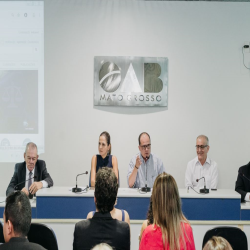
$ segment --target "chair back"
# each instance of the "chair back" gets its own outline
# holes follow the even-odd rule
[[[3,232],[3,224],[0,220],[0,243],[5,243]]]
[[[229,242],[233,249],[234,250],[248,250],[248,245],[246,236],[244,232],[240,229],[236,227],[217,227],[207,231],[203,239],[202,249],[209,240],[214,236],[219,236],[224,238]]]
[[[50,250],[58,250],[58,246],[56,236],[53,230],[49,227],[43,224],[37,223],[31,223],[30,229],[28,235],[28,239],[29,241],[40,245],[44,247],[45,249]]]

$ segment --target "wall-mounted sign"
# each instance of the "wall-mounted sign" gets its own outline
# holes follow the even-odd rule
[[[167,106],[168,102],[167,96],[168,86],[168,59],[161,57],[121,57],[99,56],[94,57],[94,105],[126,106]]]

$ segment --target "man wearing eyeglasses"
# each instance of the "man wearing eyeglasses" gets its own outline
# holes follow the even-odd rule
[[[189,162],[188,161],[185,177],[185,186],[188,187],[193,187],[200,189],[204,187],[204,179],[202,179],[197,182],[197,180],[203,177],[205,177],[206,183],[206,188],[211,189],[217,189],[218,179],[218,172],[217,163],[209,158],[207,154],[209,150],[209,140],[207,136],[203,135],[199,135],[196,140],[196,149],[197,155],[194,159]]]
[[[132,158],[129,164],[128,172],[127,177],[128,184],[130,188],[138,188],[145,187],[145,183],[147,186],[152,188],[155,180],[157,176],[165,171],[162,160],[155,155],[156,154],[151,153],[151,142],[149,134],[145,132],[144,132],[139,135],[138,142],[139,140],[139,145],[138,147],[140,152]]]

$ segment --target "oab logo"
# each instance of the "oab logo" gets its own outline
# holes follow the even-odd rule
[[[167,58],[121,57],[95,57],[94,102],[95,105],[103,105],[136,106],[167,106],[167,71],[168,67],[167,62]]]

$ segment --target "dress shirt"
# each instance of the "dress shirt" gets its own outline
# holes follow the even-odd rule
[[[198,159],[198,157],[195,157],[194,159],[189,162],[188,161],[185,177],[185,186],[187,187],[189,186],[194,187],[198,189],[204,188],[204,179],[199,180],[199,182],[196,182],[196,179],[201,179],[199,178],[205,177],[206,183],[206,188],[211,189],[215,189],[217,188],[218,180],[218,172],[217,163],[209,158],[207,157],[206,161],[205,162],[203,166]]]
[[[28,183],[30,183],[26,180],[30,179],[29,175],[30,171],[30,169],[29,171],[26,165],[26,177],[25,181],[26,179],[25,186],[25,187],[28,191]],[[48,187],[48,183],[46,181],[43,180],[39,182],[42,182],[44,188],[47,188]],[[32,172],[32,174],[31,178],[32,178],[33,177],[34,177],[35,170],[35,166],[34,169],[30,172]],[[34,179],[31,179],[31,180],[31,181],[33,185]]]
[[[245,200],[246,201],[250,201],[249,197],[250,195],[250,193],[246,193]]]
[[[142,163],[137,172],[137,174],[135,182],[133,186],[133,188],[140,188],[145,186],[146,180],[147,179],[147,186],[152,188],[155,180],[157,176],[165,171],[162,160],[152,153],[151,152],[149,159],[145,162],[140,152],[132,158],[129,164],[128,172],[127,177],[127,183],[128,181],[130,176],[135,166],[137,156],[139,155]],[[146,176],[146,171],[147,173],[147,178]]]

